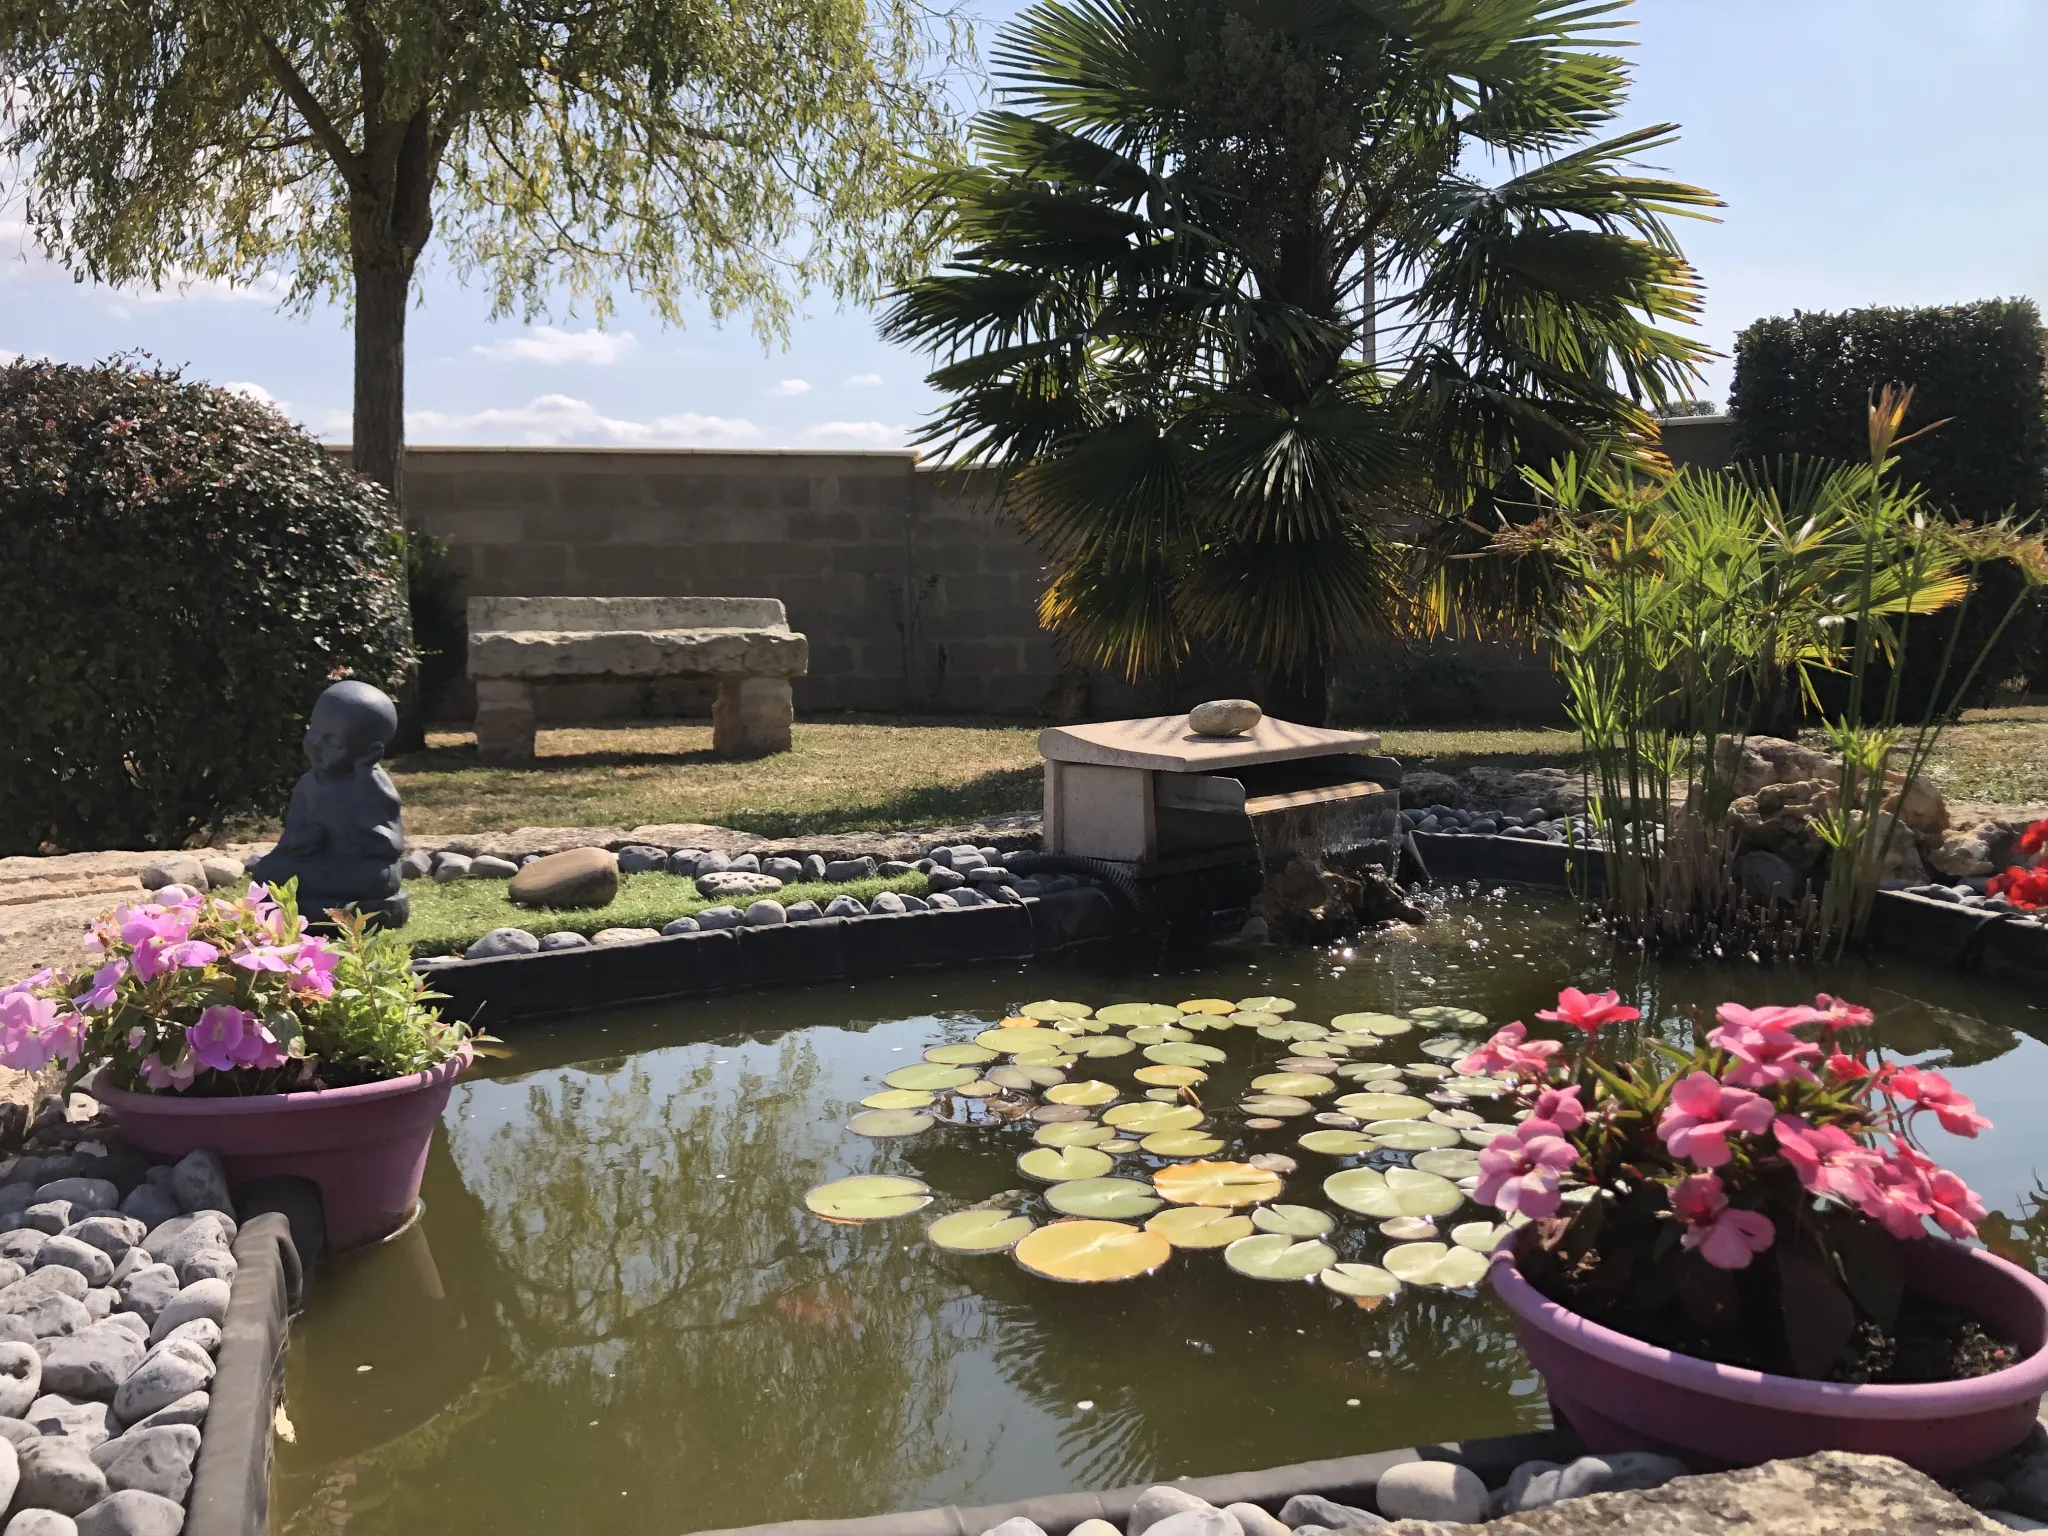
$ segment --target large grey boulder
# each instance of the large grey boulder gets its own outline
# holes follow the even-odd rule
[[[214,1363],[200,1351],[173,1347],[151,1352],[122,1384],[114,1397],[114,1412],[123,1423],[135,1423],[193,1393],[210,1388],[215,1372]]]
[[[1,1536],[77,1536],[77,1526],[70,1517],[51,1510],[30,1508],[18,1511],[8,1522]]]
[[[113,1493],[76,1517],[78,1536],[178,1536],[184,1522],[185,1511],[180,1503],[140,1489],[128,1489]]]
[[[0,1417],[18,1420],[41,1393],[42,1357],[33,1345],[15,1341],[0,1343]]]
[[[1486,1520],[1491,1498],[1483,1480],[1470,1469],[1448,1461],[1423,1460],[1396,1465],[1381,1476],[1374,1495],[1382,1515],[1394,1520],[1412,1518],[1448,1523],[1471,1524]]]
[[[117,1288],[121,1304],[125,1310],[139,1315],[152,1325],[163,1310],[177,1294],[180,1284],[176,1271],[166,1264],[157,1263],[140,1269],[127,1276]]]
[[[218,1278],[201,1280],[181,1288],[158,1316],[152,1328],[152,1342],[161,1340],[175,1328],[193,1318],[206,1317],[217,1323],[224,1319],[229,1299],[230,1286],[228,1281]]]
[[[75,1517],[108,1495],[108,1485],[103,1471],[92,1461],[87,1446],[70,1438],[47,1436],[18,1451],[19,1483],[15,1498],[21,1506],[44,1508]]]
[[[109,1399],[140,1363],[145,1351],[143,1340],[124,1326],[100,1324],[55,1341],[43,1361],[42,1384],[46,1391],[74,1398]]]
[[[182,1502],[186,1496],[201,1443],[201,1430],[189,1425],[165,1425],[144,1429],[133,1429],[95,1448],[91,1458],[101,1467],[112,1490],[138,1489]]]
[[[76,1401],[57,1394],[45,1394],[29,1407],[24,1419],[44,1438],[68,1438],[89,1449],[109,1438],[109,1405],[99,1401]]]
[[[210,1150],[201,1149],[189,1153],[171,1168],[170,1190],[185,1212],[208,1210],[232,1214],[226,1175],[218,1156]]]
[[[88,1287],[102,1287],[110,1284],[114,1276],[114,1262],[103,1250],[77,1238],[60,1234],[51,1238],[38,1253],[35,1266],[37,1273],[57,1265],[76,1272],[84,1278]]]
[[[1172,1485],[1155,1485],[1142,1491],[1134,1502],[1131,1514],[1126,1524],[1127,1536],[1143,1536],[1154,1525],[1174,1515],[1191,1510],[1213,1509],[1212,1505],[1198,1496]]]

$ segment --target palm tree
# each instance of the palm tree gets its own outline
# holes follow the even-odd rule
[[[1623,0],[1040,0],[1005,32],[993,55],[1004,106],[976,119],[977,163],[934,173],[928,190],[950,218],[951,262],[891,296],[883,331],[936,354],[932,383],[949,395],[921,441],[1000,471],[1008,504],[1056,569],[1040,617],[1080,659],[1137,678],[1168,672],[1199,646],[1257,667],[1273,706],[1320,721],[1330,661],[1365,636],[1424,619],[1423,534],[1471,518],[1495,485],[1570,451],[1655,443],[1650,411],[1688,392],[1704,349],[1660,325],[1692,316],[1699,288],[1665,221],[1717,204],[1707,191],[1638,172],[1635,158],[1673,141],[1669,124],[1596,139],[1622,106],[1628,78],[1614,37]]]

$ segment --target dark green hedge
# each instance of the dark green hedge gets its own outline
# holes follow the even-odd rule
[[[23,362],[0,370],[0,689],[6,737],[0,752],[0,853],[184,845],[236,818],[278,816],[304,763],[300,743],[311,702],[332,676],[351,675],[391,687],[410,664],[402,541],[388,499],[274,411],[236,393],[188,383],[175,372],[109,363],[90,368]]]

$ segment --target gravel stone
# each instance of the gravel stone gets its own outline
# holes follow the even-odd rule
[[[1234,1518],[1220,1509],[1205,1505],[1201,1508],[1184,1510],[1162,1518],[1148,1528],[1149,1536],[1243,1536],[1241,1528]]]
[[[0,1438],[5,1438],[18,1449],[38,1437],[39,1432],[24,1419],[17,1417],[0,1417]]]
[[[37,1255],[35,1272],[54,1267],[63,1267],[81,1275],[89,1287],[106,1286],[113,1280],[114,1262],[103,1250],[77,1238],[59,1234],[50,1238]]]
[[[198,1350],[176,1347],[150,1352],[122,1384],[114,1398],[114,1412],[122,1422],[134,1423],[194,1392],[209,1389],[216,1371],[213,1362]]]
[[[983,1532],[983,1536],[1047,1536],[1042,1528],[1024,1516],[1014,1516]]]
[[[1153,1485],[1140,1493],[1134,1503],[1127,1524],[1127,1536],[1141,1536],[1154,1525],[1174,1515],[1193,1510],[1214,1509],[1212,1505],[1195,1495],[1172,1485]]]
[[[771,926],[785,923],[789,920],[788,912],[779,901],[764,898],[749,904],[743,918],[747,926]]]
[[[1273,1515],[1257,1505],[1243,1502],[1224,1506],[1224,1512],[1234,1519],[1245,1536],[1287,1536],[1288,1528]]]
[[[136,1271],[125,1279],[117,1289],[123,1310],[140,1316],[151,1326],[180,1289],[177,1273],[169,1265],[158,1263]]]
[[[491,930],[474,941],[462,952],[465,959],[477,960],[538,953],[541,947],[540,939],[530,931],[510,926]]]
[[[976,888],[968,887],[949,893],[957,907],[974,907],[989,904],[989,898]]]
[[[881,914],[899,914],[908,910],[903,894],[891,891],[885,891],[876,895],[869,904],[869,912]]]
[[[1294,1495],[1283,1505],[1278,1517],[1281,1522],[1299,1531],[1307,1526],[1334,1531],[1366,1529],[1386,1524],[1379,1515],[1361,1508],[1344,1505],[1319,1495]]]
[[[234,1234],[219,1211],[206,1210],[194,1213],[184,1220],[165,1224],[148,1235],[147,1247],[156,1261],[179,1271],[198,1256],[209,1251],[227,1252]]]
[[[801,880],[803,873],[801,860],[784,856],[771,856],[761,861],[760,869],[762,873],[788,883]]]
[[[727,855],[713,850],[699,856],[694,862],[691,872],[694,876],[699,877],[729,869],[731,861]]]
[[[196,1318],[178,1326],[152,1347],[152,1351],[173,1346],[195,1346],[203,1353],[210,1357],[217,1354],[223,1340],[221,1325],[207,1318]]]
[[[617,866],[620,873],[625,874],[664,871],[668,868],[669,855],[666,850],[646,845],[630,845],[618,851]]]
[[[954,892],[935,891],[925,899],[926,910],[955,910],[961,905]]]
[[[671,853],[666,861],[666,872],[672,875],[682,877],[694,877],[697,872],[697,862],[702,856],[702,850],[684,849]]]
[[[729,870],[703,875],[695,882],[698,893],[707,898],[732,898],[765,896],[781,889],[783,882],[772,876],[756,872]]]
[[[94,1449],[92,1459],[101,1467],[112,1490],[139,1489],[182,1503],[191,1485],[193,1467],[201,1445],[201,1430],[189,1425],[165,1425],[143,1430],[130,1430]]]
[[[178,1536],[185,1519],[184,1507],[177,1502],[140,1489],[129,1489],[113,1493],[77,1516],[78,1536]]]
[[[900,896],[905,911],[918,912],[929,910],[930,903],[926,897],[914,894],[905,893]],[[892,895],[897,893],[883,893]]]
[[[1690,1472],[1685,1464],[1673,1457],[1646,1452],[1623,1452],[1579,1458],[1562,1469],[1558,1483],[1558,1498],[1569,1499],[1595,1493],[1618,1492],[1655,1488]]]
[[[40,1186],[35,1193],[36,1203],[68,1201],[81,1217],[90,1212],[115,1210],[122,1195],[111,1181],[97,1178],[67,1177],[53,1180]]]
[[[145,1349],[143,1340],[125,1327],[100,1324],[56,1341],[44,1359],[42,1383],[45,1391],[73,1398],[109,1400],[142,1360]]]
[[[807,899],[792,904],[785,909],[786,919],[791,922],[799,922],[815,920],[822,916],[822,910],[816,901]]]
[[[131,1217],[101,1215],[90,1217],[71,1226],[61,1236],[73,1238],[99,1249],[117,1266],[139,1246],[147,1231],[145,1224]]]
[[[224,1318],[229,1299],[230,1283],[221,1279],[204,1279],[181,1288],[155,1320],[152,1330],[152,1342],[160,1341],[179,1325],[196,1317],[206,1317],[217,1323]],[[139,1415],[124,1414],[125,1418]]]
[[[1381,1514],[1392,1519],[1417,1519],[1451,1523],[1478,1523],[1488,1518],[1491,1497],[1482,1479],[1468,1468],[1452,1462],[1427,1460],[1398,1464],[1379,1477],[1375,1497]]]
[[[21,1218],[24,1226],[42,1231],[48,1236],[55,1236],[72,1222],[72,1207],[68,1201],[39,1201],[24,1210]]]
[[[66,1265],[52,1265],[46,1268],[38,1268],[22,1279],[0,1291],[0,1312],[20,1312],[29,1304],[44,1297],[58,1295],[82,1301],[88,1288],[84,1274]]]
[[[68,1438],[90,1448],[110,1437],[108,1404],[96,1401],[76,1401],[57,1394],[45,1394],[30,1406],[24,1418],[45,1438]]]
[[[89,1456],[89,1448],[68,1437],[47,1435],[18,1452],[19,1486],[15,1497],[25,1507],[44,1508],[75,1517],[108,1495],[107,1477]]]
[[[146,1182],[139,1185],[122,1200],[120,1207],[122,1214],[133,1217],[149,1228],[179,1213],[176,1200],[167,1190],[157,1185]]]
[[[643,927],[614,927],[601,930],[591,936],[590,941],[593,946],[606,946],[639,943],[657,939],[661,936],[657,929]]]
[[[868,909],[858,899],[848,895],[840,895],[832,898],[823,909],[823,915],[829,917],[860,917],[868,915]]]
[[[126,1433],[165,1425],[186,1424],[203,1429],[210,1404],[210,1394],[203,1390],[189,1393],[129,1426]]]
[[[480,855],[472,858],[468,874],[469,879],[498,879],[509,880],[519,872],[519,866],[515,861],[491,855]]]
[[[927,876],[928,890],[933,893],[949,892],[966,886],[968,882],[966,873],[944,866],[940,866],[933,869]]]
[[[413,850],[402,856],[399,862],[402,879],[418,879],[430,876],[433,868],[433,860],[432,855],[423,850]]]
[[[10,1340],[0,1344],[0,1417],[19,1419],[40,1395],[43,1365],[41,1354],[30,1344]]]
[[[539,946],[540,952],[553,952],[590,947],[589,937],[579,933],[563,930],[541,936]]]
[[[118,1310],[109,1313],[102,1321],[106,1325],[125,1328],[146,1344],[150,1327],[150,1323],[135,1312]]]
[[[31,1508],[18,1511],[8,1522],[1,1536],[77,1536],[77,1526],[70,1517],[52,1510]]]
[[[700,925],[695,918],[688,916],[681,916],[665,924],[660,931],[662,935],[671,937],[700,931]]]
[[[831,883],[846,883],[872,877],[876,871],[877,861],[868,855],[855,858],[834,860],[827,863],[824,870],[824,879]]]
[[[468,856],[443,851],[435,856],[432,878],[438,883],[450,883],[467,877],[471,862]]]
[[[94,1318],[82,1300],[61,1293],[46,1293],[12,1310],[38,1341],[72,1334],[92,1325]]]
[[[730,871],[753,873],[761,873],[761,862],[757,854],[743,853],[731,857],[727,867]]]
[[[822,855],[811,854],[804,857],[801,861],[803,881],[812,883],[824,881],[827,861]]]
[[[710,930],[730,929],[744,926],[746,918],[738,906],[722,905],[702,910],[695,915],[699,929]]]

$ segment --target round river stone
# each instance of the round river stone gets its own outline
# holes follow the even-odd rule
[[[524,866],[510,881],[507,898],[515,904],[540,908],[591,908],[605,906],[617,896],[620,882],[619,859],[608,849],[591,847],[568,850],[543,857]]]

